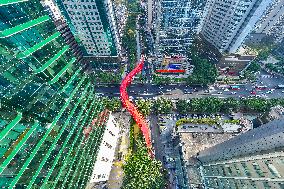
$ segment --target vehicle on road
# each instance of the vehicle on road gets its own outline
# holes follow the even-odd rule
[[[274,88],[279,89],[284,89],[284,85],[278,85]]]
[[[236,85],[233,85],[229,87],[233,90],[240,90],[240,86]]]
[[[258,85],[254,87],[258,90],[263,90],[267,89],[267,86],[263,85],[263,86]]]

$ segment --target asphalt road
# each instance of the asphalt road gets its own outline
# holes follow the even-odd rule
[[[128,94],[134,98],[139,98],[137,97],[146,98],[152,98],[162,96],[166,98],[178,99],[186,99],[190,98],[214,96],[219,98],[223,98],[232,97],[236,98],[253,96],[257,96],[267,98],[280,98],[284,96],[284,89],[276,89],[271,92],[271,89],[275,89],[275,86],[284,84],[284,78],[278,76],[274,76],[262,70],[259,75],[259,80],[254,84],[239,85],[241,89],[235,90],[224,91],[224,89],[220,89],[216,86],[214,86],[214,90],[212,90],[208,93],[205,88],[197,87],[194,93],[194,88],[188,86],[184,84],[173,84],[161,86],[155,85],[150,82],[150,78],[149,63],[145,61],[145,66],[144,73],[146,74],[147,82],[146,84],[131,84],[128,89]],[[98,93],[102,96],[119,97],[119,85],[110,85],[106,86],[101,86],[96,88],[97,93]],[[264,90],[256,90],[253,85],[266,86],[268,87]],[[251,94],[251,91],[255,91],[255,94]]]

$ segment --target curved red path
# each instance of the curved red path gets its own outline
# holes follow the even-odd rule
[[[135,75],[142,71],[144,63],[144,57],[141,57],[140,63],[123,79],[120,88],[120,95],[122,103],[124,106],[130,113],[138,125],[145,139],[145,140],[148,150],[150,156],[153,157],[152,146],[150,137],[148,124],[147,124],[145,119],[135,106],[134,104],[129,101],[129,97],[126,89],[131,83]]]

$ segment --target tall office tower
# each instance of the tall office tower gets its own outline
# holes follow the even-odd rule
[[[56,0],[58,5],[66,19],[77,41],[80,45],[84,55],[84,57],[90,57],[113,56],[119,56],[121,52],[121,44],[118,32],[113,5],[113,2],[110,0],[80,0],[76,1],[72,0]]]
[[[228,188],[235,189],[239,188],[243,189],[245,188],[250,189],[254,188],[265,189],[282,189],[284,185],[284,118],[273,121],[255,129],[249,131],[217,145],[200,152],[197,158],[202,162],[202,172],[204,183],[207,188]]]
[[[204,38],[218,49],[221,53],[226,52],[232,53],[236,52],[243,42],[247,36],[254,28],[256,23],[262,15],[266,9],[273,0],[214,0],[209,0],[208,2],[211,6],[206,6],[205,15],[202,25],[201,33]]]
[[[60,33],[56,30],[52,20],[39,1],[17,0],[0,1],[0,42],[1,46],[0,57],[1,61],[0,68],[0,176],[0,188],[62,188],[66,187],[73,188],[83,188],[90,177],[102,136],[105,129],[105,121],[108,116],[108,112],[104,111],[103,103],[95,95],[93,86],[88,75],[85,74]]]
[[[164,51],[170,53],[180,53],[182,54],[186,52],[188,47],[192,44],[193,39],[198,32],[200,20],[202,16],[203,9],[205,4],[204,0],[193,1],[191,0],[160,0],[159,2],[155,2],[158,10],[156,21],[156,32],[157,36],[156,39],[156,43],[157,51]]]
[[[261,33],[274,37],[276,41],[280,42],[284,37],[284,1],[282,0],[275,0],[268,9],[258,23],[257,30],[256,28],[255,33]]]

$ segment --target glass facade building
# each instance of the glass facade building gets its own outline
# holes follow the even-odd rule
[[[0,4],[0,57],[1,61],[0,70],[0,188],[7,188],[84,188],[91,174],[104,129],[105,120],[109,113],[104,111],[103,103],[95,95],[93,86],[88,75],[85,74],[70,48],[56,28],[52,20],[44,10],[40,1],[14,0],[2,0]],[[92,130],[86,134],[85,130],[91,126]]]
[[[255,188],[260,189],[284,189],[284,132],[284,118],[272,121],[264,125],[232,138],[227,141],[206,149],[200,152],[197,158],[199,159],[202,164],[201,169],[204,185],[208,188],[212,188],[251,189]]]
[[[199,31],[199,26],[202,15],[203,10],[206,1],[202,0],[195,1],[189,0],[161,0],[156,3],[158,8],[156,33],[157,33],[156,45],[159,51],[164,51],[170,53],[180,53],[184,54],[188,48],[192,43],[195,36]]]

